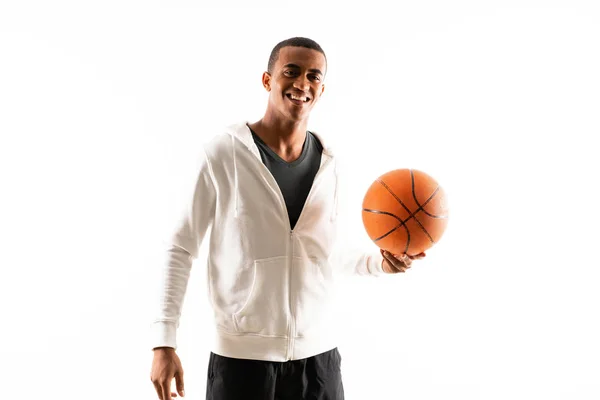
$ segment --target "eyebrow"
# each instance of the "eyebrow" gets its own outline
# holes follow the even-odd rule
[[[292,63],[289,63],[285,65],[284,64],[283,68],[289,68],[300,69],[300,66],[297,65]],[[309,69],[309,72],[313,73],[317,73],[321,75],[323,75],[322,71],[318,69]]]

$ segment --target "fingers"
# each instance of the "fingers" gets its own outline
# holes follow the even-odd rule
[[[410,257],[404,254],[400,254],[402,255],[394,255],[394,258],[399,261],[399,265],[405,267],[406,269],[411,268],[412,260]]]
[[[162,389],[159,383],[158,385],[158,382],[154,382],[153,380],[153,384],[158,395],[160,400],[164,400],[163,399]]]
[[[169,400],[173,397],[177,397],[177,393],[171,392],[170,387],[170,382],[167,382],[153,381],[153,384],[157,393],[159,397],[159,400]]]
[[[177,394],[173,392],[170,392],[170,385],[166,384],[161,385],[159,382],[153,382],[154,386],[159,398],[159,400],[170,400],[172,396],[173,397],[177,397]]]
[[[411,258],[411,260],[415,260],[424,258],[426,255],[426,253],[422,252],[416,255],[410,256],[411,255],[407,256]]]
[[[179,395],[183,397],[185,396],[184,389],[183,371],[180,370],[176,372],[175,377],[177,391]]]
[[[406,272],[406,270],[410,268],[410,264],[413,263],[411,259],[404,255],[400,256],[395,256],[390,253],[386,251],[382,251],[382,255],[384,259],[384,264],[386,263],[392,269],[388,271],[384,266],[384,271],[391,273],[402,273]]]
[[[423,258],[426,256],[425,251],[415,255],[400,254],[396,255],[391,253],[385,250],[381,250],[381,253],[384,259],[382,263],[383,270],[388,273],[404,273],[408,269],[410,269],[412,264],[413,260],[418,260]]]
[[[168,383],[163,383],[162,388],[162,400],[170,400],[171,398],[170,384]]]

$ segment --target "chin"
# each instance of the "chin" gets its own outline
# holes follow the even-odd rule
[[[287,110],[287,115],[290,119],[299,121],[308,119],[308,118],[310,114],[310,110]]]
[[[296,114],[288,115],[289,119],[292,121],[296,122],[300,122],[304,121],[308,119],[309,115],[308,113],[303,113],[301,114]]]

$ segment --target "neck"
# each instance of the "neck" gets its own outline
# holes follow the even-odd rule
[[[283,159],[289,162],[293,161],[298,158],[301,154],[303,146],[306,136],[307,120],[295,121],[285,120],[274,118],[267,113],[262,119],[249,125],[252,130],[275,152]]]

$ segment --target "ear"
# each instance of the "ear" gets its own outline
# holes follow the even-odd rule
[[[322,84],[321,87],[321,91],[320,96],[322,95],[325,89],[325,84]]]
[[[268,72],[264,72],[262,76],[262,83],[264,88],[269,92],[271,91],[271,76]]]

